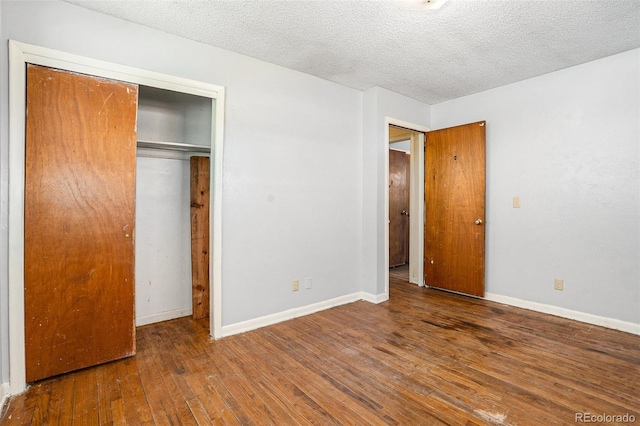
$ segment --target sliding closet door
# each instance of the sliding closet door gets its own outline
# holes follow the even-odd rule
[[[132,355],[135,351],[134,304],[134,232],[137,86],[36,66],[28,66],[27,74],[26,160],[25,191],[25,296],[26,378],[28,382]]]

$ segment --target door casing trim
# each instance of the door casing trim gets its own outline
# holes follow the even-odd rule
[[[25,165],[26,67],[27,63],[45,66],[148,86],[201,96],[217,100],[213,119],[215,130],[212,135],[211,148],[214,171],[211,175],[211,201],[210,220],[211,226],[210,251],[210,293],[212,312],[210,316],[210,328],[213,338],[222,337],[221,289],[222,241],[222,181],[225,87],[85,57],[51,49],[10,40],[9,45],[9,154],[8,269],[9,315],[9,395],[21,394],[26,388],[24,298],[24,211],[25,189],[24,181]]]

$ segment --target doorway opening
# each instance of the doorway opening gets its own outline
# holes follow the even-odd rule
[[[385,124],[385,134],[387,154],[386,174],[387,184],[391,181],[389,166],[389,149],[394,141],[388,129],[393,126],[409,130],[414,136],[411,140],[409,215],[415,219],[410,221],[409,281],[420,286],[428,286],[477,297],[484,297],[486,162],[486,122],[482,121],[455,126],[434,131],[387,118]],[[389,266],[394,266],[390,261],[390,214],[398,214],[390,211],[390,194],[387,186],[385,201],[386,214],[384,218],[386,262],[385,267],[386,281],[385,296],[389,297]]]
[[[387,119],[386,127],[387,131],[387,171],[386,176],[387,182],[386,205],[387,212],[385,225],[387,236],[386,241],[387,273],[408,282],[423,286],[424,185],[424,133],[427,128],[398,120]],[[389,274],[386,278],[386,289],[388,295]]]
[[[410,249],[410,197],[411,143],[412,131],[391,125],[389,125],[389,180],[388,184],[389,192],[389,261],[390,273],[403,280],[409,281]]]
[[[208,244],[210,235],[208,219],[209,201],[209,165],[211,134],[216,125],[212,121],[216,105],[216,99],[141,85],[139,89],[138,110],[138,144],[136,154],[136,189],[135,300],[136,325],[139,326],[190,315],[195,319],[209,317],[209,300],[205,300],[203,294],[208,298],[209,288],[208,247],[200,247],[194,251],[194,244]],[[205,197],[199,197],[200,190],[194,191],[194,179],[204,172],[206,179],[206,223],[194,222],[194,207],[204,208]],[[194,161],[205,160],[202,170],[194,176]],[[194,195],[202,199],[194,200]]]

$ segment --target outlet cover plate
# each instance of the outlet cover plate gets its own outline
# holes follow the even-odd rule
[[[554,289],[559,291],[563,291],[563,279],[559,279],[557,277],[554,281]]]

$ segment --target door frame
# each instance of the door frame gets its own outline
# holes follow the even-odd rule
[[[412,263],[418,269],[414,273],[410,272],[410,282],[424,287],[424,271],[422,267],[424,247],[422,243],[424,239],[424,158],[425,137],[424,133],[430,130],[429,128],[402,120],[389,117],[385,117],[384,156],[385,174],[384,179],[385,183],[384,216],[383,215],[385,244],[384,249],[385,269],[384,275],[385,289],[384,293],[385,299],[389,299],[389,248],[390,244],[389,233],[389,154],[389,125],[401,127],[419,133],[418,138],[412,137],[411,142],[410,177],[410,217],[415,218],[410,223],[410,270]]]
[[[9,157],[8,265],[9,321],[9,394],[13,395],[23,392],[26,387],[24,297],[24,252],[25,148],[26,84],[26,67],[28,63],[158,88],[201,96],[217,100],[212,118],[216,130],[212,132],[211,149],[213,171],[211,175],[210,214],[211,231],[210,246],[210,304],[212,311],[210,318],[210,332],[215,339],[222,336],[221,266],[222,262],[222,182],[225,87],[103,61],[10,40],[9,45]]]

